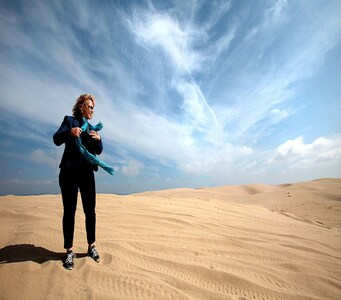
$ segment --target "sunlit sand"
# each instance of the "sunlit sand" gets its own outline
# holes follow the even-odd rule
[[[102,261],[98,264],[84,255],[87,246],[84,225],[84,218],[80,198],[77,211],[74,249],[77,255],[74,270],[68,271],[63,268],[61,260],[63,256],[61,223],[62,207],[60,195],[25,196],[0,196],[0,260],[0,299],[317,299],[340,299],[341,293],[341,179],[322,179],[314,181],[274,186],[259,184],[193,189],[183,189],[149,192],[125,196],[97,194],[97,245]]]

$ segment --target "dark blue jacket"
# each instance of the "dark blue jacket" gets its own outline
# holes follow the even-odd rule
[[[53,136],[53,140],[56,145],[59,146],[65,142],[65,147],[59,168],[90,168],[97,172],[98,166],[91,164],[84,159],[77,146],[75,142],[76,138],[70,135],[70,132],[73,127],[80,127],[83,125],[83,121],[82,117],[65,116],[63,121],[60,127],[57,131]],[[86,132],[81,133],[82,143],[90,153],[97,155],[101,154],[103,150],[102,139],[99,141],[95,140]]]

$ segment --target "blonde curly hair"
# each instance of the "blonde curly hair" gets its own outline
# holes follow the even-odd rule
[[[81,115],[82,115],[83,111],[83,106],[86,101],[89,100],[93,102],[93,106],[97,105],[96,104],[95,100],[95,96],[91,94],[81,94],[77,99],[72,111],[74,116]]]

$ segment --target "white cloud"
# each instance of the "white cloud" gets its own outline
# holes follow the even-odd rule
[[[179,73],[179,75],[188,74],[200,68],[203,59],[198,51],[195,51],[192,44],[204,34],[202,33],[189,24],[187,24],[186,28],[182,28],[178,21],[169,15],[140,10],[134,15],[133,19],[127,21],[131,30],[134,34],[138,43],[148,48],[151,47],[160,47],[170,60],[175,71]]]
[[[277,123],[287,118],[295,113],[294,109],[290,108],[285,108],[279,109],[281,108],[275,108],[270,110],[269,116],[272,120],[272,122]]]
[[[186,114],[188,119],[183,120],[184,124],[188,121],[192,126],[200,127],[204,124],[205,129],[209,124],[218,125],[214,111],[208,104],[202,92],[200,87],[193,78],[193,72],[200,70],[202,63],[205,59],[205,55],[195,49],[194,45],[205,33],[188,24],[181,26],[177,20],[173,19],[170,15],[154,13],[147,11],[139,11],[132,20],[128,20],[129,26],[135,36],[138,43],[149,48],[160,47],[163,52],[170,60],[169,67],[172,73],[171,87],[175,89],[182,98],[183,103],[182,107]]]
[[[125,163],[124,165],[120,167],[120,172],[124,174],[126,176],[138,176],[141,170],[144,166],[144,164],[143,163],[136,160],[130,160],[126,162]]]
[[[271,7],[265,11],[265,21],[267,26],[272,26],[281,22],[285,19],[285,10],[288,6],[288,4],[287,0],[280,0],[272,2]]]
[[[184,111],[188,114],[188,122],[194,127],[198,130],[205,131],[210,128],[218,125],[217,119],[214,111],[208,104],[198,85],[195,82],[182,80],[176,80],[175,85],[177,90],[183,98],[183,107]]]
[[[210,176],[219,174],[224,178],[226,173],[230,173],[230,170],[234,168],[238,165],[238,161],[242,161],[249,157],[253,154],[253,150],[249,147],[244,146],[238,147],[230,144],[226,144],[219,147],[214,147],[200,148],[193,152],[191,157],[188,158],[188,160],[183,162],[179,167],[182,170],[189,173],[199,175],[205,174]]]
[[[48,165],[54,168],[57,168],[59,164],[61,158],[59,156],[60,153],[57,153],[57,151],[55,151],[48,153],[45,151],[41,149],[37,149],[29,154],[28,157],[29,160],[37,164],[44,165]]]
[[[320,137],[315,140],[310,144],[305,144],[302,137],[302,136],[293,140],[289,140],[284,143],[278,147],[275,154],[273,158],[269,160],[270,164],[278,163],[280,162],[289,164],[291,168],[296,167],[305,167],[310,165],[321,164],[333,163],[334,166],[340,165],[341,161],[341,136],[336,136],[332,138]]]

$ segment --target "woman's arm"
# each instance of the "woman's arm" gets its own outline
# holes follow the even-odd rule
[[[57,131],[53,136],[53,140],[55,144],[55,145],[59,146],[64,143],[68,141],[71,137],[70,135],[71,127],[69,123],[69,119],[66,115],[60,127]]]
[[[98,156],[99,155],[102,153],[103,149],[102,138],[98,141],[95,141],[96,145],[95,146],[95,152]]]

